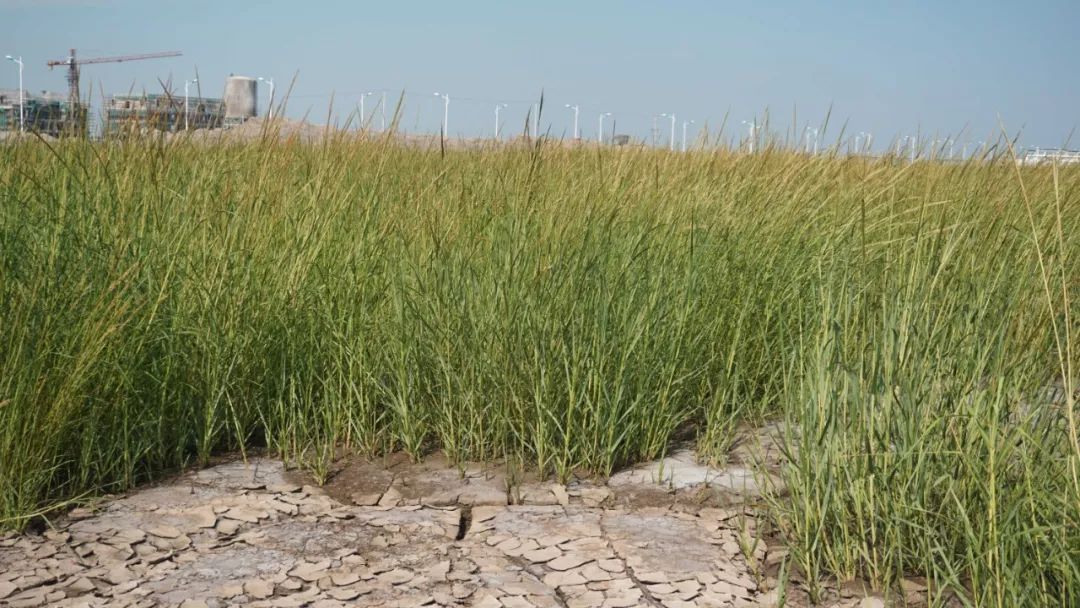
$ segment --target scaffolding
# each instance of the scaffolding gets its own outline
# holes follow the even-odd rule
[[[24,93],[25,106],[24,111],[25,131],[57,137],[62,134],[69,116],[69,103],[53,93],[40,96]],[[0,132],[12,132],[20,130],[20,123],[19,114],[20,108],[18,91],[6,91],[0,91]]]
[[[168,94],[154,94],[138,96],[113,96],[107,99],[105,106],[105,135],[145,131],[149,129],[172,132],[188,129],[209,129],[221,127],[225,111],[224,102],[220,99],[200,97],[188,97],[186,105],[184,97]]]

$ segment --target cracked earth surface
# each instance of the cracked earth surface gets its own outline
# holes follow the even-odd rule
[[[741,506],[701,507],[701,501],[681,501],[676,478],[667,479],[667,487],[643,481],[640,468],[606,486],[527,483],[508,498],[505,481],[489,472],[430,469],[408,474],[359,470],[346,473],[365,483],[329,484],[326,490],[299,483],[277,460],[258,459],[213,467],[100,504],[95,510],[79,508],[41,534],[0,535],[0,605],[18,607],[47,606],[322,607],[346,606],[613,607],[770,606],[777,604],[775,581],[750,564],[774,567],[786,552],[756,540],[754,514]],[[836,607],[880,606],[882,600],[835,588],[824,605]],[[669,498],[634,503],[645,491]],[[787,605],[803,605],[798,589],[791,590]],[[669,462],[669,474],[681,470]]]

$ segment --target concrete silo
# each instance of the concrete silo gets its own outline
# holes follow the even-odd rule
[[[257,82],[254,78],[239,76],[229,76],[226,82],[224,98],[225,108],[225,119],[229,122],[241,122],[257,116]]]

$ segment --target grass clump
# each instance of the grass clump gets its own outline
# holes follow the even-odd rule
[[[863,577],[886,589],[911,574],[926,575],[934,602],[957,596],[973,605],[1073,604],[1080,584],[1080,458],[1075,407],[1080,171],[1039,167],[1020,170],[1001,157],[958,163],[811,157],[773,148],[749,157],[718,150],[687,153],[546,146],[430,151],[374,141],[199,143],[181,139],[155,141],[19,143],[0,148],[0,523],[18,529],[35,515],[86,493],[118,490],[223,451],[262,446],[323,476],[340,446],[367,455],[402,449],[416,458],[440,448],[455,462],[506,458],[564,480],[580,470],[606,476],[621,465],[662,455],[675,437],[694,437],[704,458],[723,460],[736,423],[783,418],[789,462],[771,512],[792,547],[792,567],[807,579]]]

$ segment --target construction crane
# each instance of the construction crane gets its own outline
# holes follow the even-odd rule
[[[76,49],[70,49],[70,54],[66,59],[48,61],[47,65],[51,69],[58,66],[67,66],[68,70],[67,77],[69,89],[70,116],[74,119],[72,124],[77,125],[81,123],[79,79],[80,81],[80,66],[89,64],[112,63],[181,56],[182,52],[176,51],[163,52],[144,54],[104,57],[85,59],[76,59]]]

